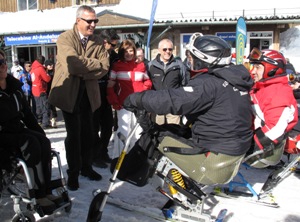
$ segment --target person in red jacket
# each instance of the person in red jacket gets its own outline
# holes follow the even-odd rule
[[[288,82],[288,78],[286,74],[286,59],[281,53],[275,50],[266,49],[261,51],[255,48],[251,52],[249,58],[251,65],[253,66],[251,71],[250,71],[255,83],[251,91],[252,105],[254,113],[254,126],[255,132],[254,137],[255,145],[252,151],[265,149],[266,150],[273,146],[280,145],[280,144],[284,145],[288,133],[296,124],[298,120],[298,114],[297,103],[294,97],[292,88]]]
[[[132,129],[136,122],[136,118],[133,113],[124,109],[122,105],[127,96],[135,92],[140,92],[151,89],[152,83],[147,73],[144,63],[136,63],[136,48],[135,43],[131,40],[128,39],[123,41],[120,45],[118,50],[118,54],[119,60],[113,64],[108,83],[107,90],[107,97],[108,101],[113,107],[117,112],[118,125],[118,129],[114,135],[118,135],[120,132],[123,136],[127,137],[129,133]],[[112,158],[116,158],[120,155],[123,144],[120,140],[118,136],[115,136],[114,143],[114,150]],[[143,128],[139,127],[130,143],[130,147],[132,147],[139,137],[140,133],[141,133]]]
[[[44,66],[43,65],[45,61],[45,57],[43,55],[39,55],[36,59],[32,64],[32,68],[30,72],[31,73],[32,83],[32,93],[34,97],[36,104],[36,115],[40,124],[41,124],[44,129],[51,127],[50,123],[48,109],[49,111],[48,104],[47,87],[47,83],[51,81],[51,76],[47,74],[47,73]]]

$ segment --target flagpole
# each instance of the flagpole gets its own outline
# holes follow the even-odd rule
[[[151,15],[150,17],[148,33],[147,42],[145,53],[147,59],[150,59],[150,43],[152,32],[152,31],[154,20],[155,15],[158,2],[158,0],[153,0],[152,5]]]

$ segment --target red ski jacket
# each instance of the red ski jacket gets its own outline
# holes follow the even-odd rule
[[[32,83],[32,93],[35,97],[39,97],[42,93],[46,93],[47,91],[47,83],[51,80],[51,76],[47,74],[46,70],[45,70],[44,66],[37,61],[34,61],[32,65],[32,68],[30,72],[31,73]]]
[[[140,92],[146,90],[151,89],[152,83],[146,71],[146,67],[145,67],[144,63],[136,63],[135,61],[125,62],[120,60],[114,63],[110,74],[109,81],[113,81],[116,82],[117,87],[107,87],[107,96],[109,103],[115,107],[121,107],[126,97],[131,94],[135,92]],[[118,89],[116,93],[116,88]]]
[[[259,130],[260,134],[255,133],[254,137],[255,141],[260,148],[263,149],[265,140],[259,135],[264,135],[268,139],[276,144],[281,141],[280,140],[284,139],[284,135],[293,128],[296,124],[298,120],[298,114],[297,103],[294,97],[292,88],[288,84],[288,80],[287,76],[279,76],[281,77],[271,78],[267,80],[256,82],[250,94],[251,95],[253,111],[254,111],[254,129]]]

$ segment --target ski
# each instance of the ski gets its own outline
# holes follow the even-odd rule
[[[129,211],[135,212],[148,217],[157,220],[155,221],[160,221],[167,222],[174,221],[178,222],[177,220],[167,219],[163,215],[161,210],[157,209],[150,208],[144,207],[139,206],[128,203],[121,200],[110,197],[107,200],[107,204],[123,209]],[[151,211],[156,210],[158,212],[156,213]],[[161,215],[161,216],[159,215],[160,213]]]
[[[219,213],[215,221],[216,222],[222,222],[224,219],[227,213],[227,209],[222,209]]]
[[[166,218],[163,213],[164,212],[160,209],[156,208],[143,207],[131,204],[121,200],[112,198],[113,197],[109,197],[107,200],[107,204],[123,209],[129,211],[135,212],[153,219],[157,221],[170,222],[200,222],[198,221],[204,222],[208,221],[208,218],[209,217],[203,217],[203,219],[199,218],[191,219],[178,219]],[[215,220],[211,219],[209,219],[210,222],[223,222],[227,212],[227,209],[222,209]]]
[[[266,195],[262,198],[258,199],[254,199],[252,194],[247,192],[239,191],[233,190],[235,191],[228,191],[230,190],[226,187],[224,188],[215,188],[214,191],[211,192],[211,195],[217,196],[223,198],[232,199],[240,201],[242,201],[250,203],[257,204],[270,207],[278,208],[279,206],[273,199],[274,197],[270,194]],[[266,201],[263,199],[268,198],[269,198],[270,201]]]

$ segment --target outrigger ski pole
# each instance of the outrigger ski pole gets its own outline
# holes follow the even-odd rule
[[[125,144],[120,156],[119,157],[112,176],[110,180],[110,183],[107,191],[105,192],[104,192],[99,189],[93,192],[94,196],[95,195],[90,205],[87,220],[86,222],[96,222],[101,221],[103,211],[105,206],[107,202],[108,197],[112,189],[118,174],[121,167],[126,154],[129,147],[130,141],[138,127],[139,127],[139,123],[137,122],[134,127],[129,134],[127,138],[127,140],[122,134],[118,134],[118,136],[124,143]]]

